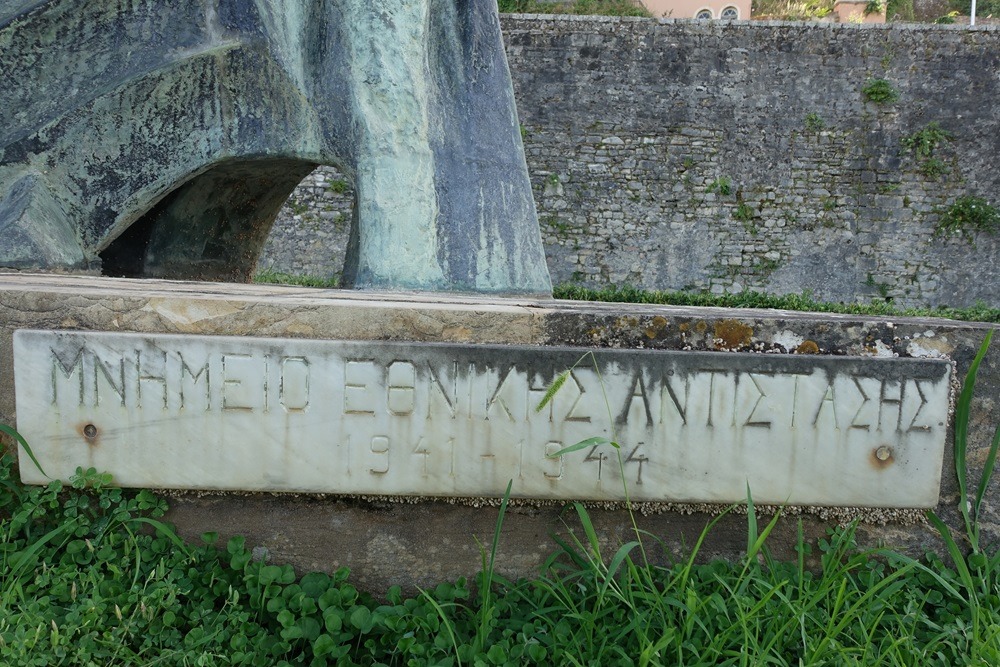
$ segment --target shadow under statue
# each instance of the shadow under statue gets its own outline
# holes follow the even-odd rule
[[[505,294],[550,294],[551,291],[494,0],[205,0],[186,2],[108,3],[101,0],[0,1],[0,62],[4,93],[0,98],[0,267],[101,271],[107,275],[237,281],[250,279],[276,213],[298,182],[319,164],[336,165],[354,181],[355,211],[343,282],[347,288],[449,290]]]

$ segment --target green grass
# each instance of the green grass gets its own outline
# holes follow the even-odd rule
[[[571,505],[577,537],[556,541],[554,552],[533,580],[508,581],[493,571],[502,518],[474,587],[459,579],[409,598],[393,587],[379,600],[356,590],[345,571],[297,576],[290,567],[255,562],[241,537],[221,546],[211,534],[201,544],[179,548],[168,529],[151,518],[158,532],[148,535],[141,518],[161,516],[166,504],[144,491],[134,495],[103,487],[24,489],[11,479],[9,457],[2,464],[4,553],[0,592],[0,663],[15,665],[523,665],[825,665],[994,665],[1000,657],[997,577],[967,584],[965,574],[933,556],[917,563],[886,550],[858,550],[853,525],[832,531],[818,544],[819,570],[805,567],[809,546],[800,537],[796,562],[776,562],[767,551],[766,540],[774,519],[758,532],[756,512],[749,506],[747,556],[739,562],[695,562],[710,525],[688,555],[667,567],[648,567],[637,554],[658,544],[646,534],[605,555],[585,508]]]
[[[845,303],[817,301],[808,293],[785,295],[772,295],[748,290],[739,294],[712,294],[704,292],[646,290],[626,285],[596,289],[569,283],[554,286],[553,296],[558,299],[606,302],[733,308],[750,308],[897,317],[901,316],[946,318],[964,321],[1000,323],[1000,308],[991,307],[981,302],[972,307],[958,308],[943,306],[935,308],[900,308],[882,300],[875,300],[869,303]],[[254,283],[292,285],[322,288],[333,288],[338,286],[340,279],[336,276],[329,278],[264,271],[255,276]]]
[[[936,308],[897,308],[888,303],[877,301],[865,304],[855,303],[851,304],[816,301],[807,293],[796,295],[772,295],[749,291],[738,294],[727,294],[717,295],[699,292],[643,290],[629,286],[594,289],[571,284],[564,284],[555,286],[553,294],[555,298],[590,301],[732,308],[756,308],[882,316],[940,317],[966,321],[1000,323],[1000,308],[990,307],[981,303],[973,307],[963,308],[940,307]]]
[[[264,270],[257,273],[254,277],[253,282],[260,284],[271,284],[290,285],[320,288],[336,288],[339,284],[339,276],[323,277],[304,275],[296,275],[268,270]]]

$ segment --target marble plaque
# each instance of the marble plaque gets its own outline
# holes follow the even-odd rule
[[[18,330],[14,335],[17,423],[48,476],[66,479],[80,466],[111,472],[119,485],[131,487],[440,496],[499,496],[512,479],[514,496],[547,499],[621,500],[626,484],[634,501],[727,502],[744,500],[748,485],[756,502],[843,506],[930,507],[937,503],[948,415],[950,364],[941,360],[628,350],[545,347],[367,342],[208,336]],[[21,479],[32,484],[49,481],[21,452]],[[553,459],[552,453],[597,435],[621,444],[594,444]],[[573,368],[546,408],[535,410],[555,376]]]

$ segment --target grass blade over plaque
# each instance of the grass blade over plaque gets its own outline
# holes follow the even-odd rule
[[[601,436],[597,436],[588,438],[547,455],[548,458],[558,458],[562,456],[573,452],[606,444],[610,445],[617,449],[621,446],[612,440]]]
[[[0,432],[6,434],[15,440],[21,447],[41,474],[47,478],[51,479],[42,467],[29,444],[19,432],[10,426],[4,424],[0,424]]]

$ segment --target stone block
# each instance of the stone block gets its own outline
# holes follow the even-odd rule
[[[561,347],[588,348],[607,361],[661,353],[607,350],[673,351],[712,365],[715,374],[694,373],[688,390],[676,372],[670,381],[678,402],[704,394],[689,416],[706,422],[711,405],[713,423],[731,428],[735,413],[715,409],[739,395],[735,420],[746,432],[766,427],[747,425],[745,417],[763,409],[778,418],[797,394],[779,375],[742,376],[737,391],[734,376],[741,363],[753,368],[846,368],[855,362],[868,373],[881,373],[879,363],[911,365],[913,358],[939,360],[930,369],[955,364],[958,378],[965,372],[988,326],[939,320],[638,305],[397,295],[270,286],[199,284],[166,281],[0,274],[0,420],[31,430],[38,418],[15,404],[14,330],[105,332],[115,341],[130,333],[145,341],[172,340],[180,333],[206,337],[253,357],[259,337],[300,357],[299,346],[371,341],[364,358],[420,355],[426,343],[445,343],[487,353],[496,345],[512,346],[504,361],[515,362],[524,347],[540,347],[553,355],[544,372],[531,383],[533,397],[568,357]],[[472,575],[480,565],[473,536],[492,535],[497,489],[513,468],[491,480],[490,497],[410,498],[379,493],[328,494],[219,492],[175,493],[170,519],[191,539],[206,531],[247,533],[249,545],[266,547],[275,559],[302,569],[352,567],[358,584],[376,591],[392,584],[429,585],[437,579]],[[833,477],[846,468],[877,477],[916,462],[902,454],[927,435],[919,429],[899,440],[864,440],[877,434],[850,425],[924,426],[924,417],[945,412],[945,399],[924,389],[923,379],[901,387],[868,383],[837,385],[830,398],[802,377],[798,397],[811,402],[795,412],[808,425],[836,418],[847,439],[863,439],[871,459],[841,458],[840,447],[795,449],[797,460],[772,456],[765,441],[747,437],[728,444],[739,462],[769,461],[775,475],[809,469],[804,451],[832,457],[822,472]],[[858,533],[861,544],[886,543],[918,556],[933,543],[917,512],[902,509],[792,507],[788,513],[803,513],[806,536],[821,536],[827,524],[819,517],[862,518]],[[549,553],[547,533],[560,529],[560,500],[518,500],[504,527],[503,560],[507,576],[529,575]],[[669,549],[692,544],[718,505],[647,501],[636,505],[639,527],[665,537]],[[1000,356],[993,350],[983,362],[972,413],[971,476],[978,476],[996,419],[991,408],[1000,395]],[[721,443],[680,435],[662,446],[673,448],[662,470],[682,475],[693,454],[716,456],[707,475],[715,485],[731,473]],[[653,383],[626,373],[614,405],[644,422],[647,399],[654,424],[677,405],[667,391],[667,402],[653,400]],[[101,391],[109,407],[121,401],[111,384],[120,383],[119,365],[92,366],[81,390],[73,358],[64,358],[56,380],[74,392]],[[589,510],[602,540],[610,546],[626,539],[629,520],[621,504],[605,499]],[[531,402],[499,385],[478,393],[480,414],[493,397],[489,420],[504,430],[514,414]],[[352,473],[372,478],[380,460],[397,465],[395,442],[368,438]],[[582,449],[566,461],[565,479],[583,469],[592,486],[598,471],[614,476],[617,463]],[[957,528],[955,479],[949,462],[938,476],[939,500],[934,510]],[[726,523],[712,543],[714,556],[738,558],[745,543],[739,519]],[[247,367],[232,366],[233,377],[212,376],[212,383],[227,381],[234,411],[261,402],[242,385]],[[983,543],[1000,542],[997,490],[990,488],[984,504]],[[381,401],[407,412],[409,375],[396,369]],[[798,521],[781,520],[770,541],[776,554],[792,556]],[[644,486],[654,466],[645,438],[624,469],[636,489],[641,457]],[[303,404],[301,360],[285,364],[289,382],[285,407]],[[154,369],[140,381],[143,386],[143,410],[162,407],[163,392]],[[887,486],[868,482],[853,495],[911,493],[918,485],[914,477]],[[419,479],[426,456],[418,441],[408,443],[406,474]],[[591,378],[581,374],[569,381],[557,411],[570,411],[577,382],[590,390]],[[561,442],[608,427],[602,416],[590,414],[593,431],[576,421]],[[86,444],[87,421],[65,443],[98,456],[101,443]],[[477,442],[461,468],[463,473],[490,467]],[[640,442],[626,429],[620,438],[625,461]],[[269,380],[276,419],[284,419],[280,390]],[[361,392],[347,402],[353,409],[372,410]],[[205,440],[198,456],[207,461],[215,441]],[[782,433],[772,444],[780,451],[793,436]],[[940,466],[940,459],[916,457],[920,466]],[[106,428],[109,439],[124,437],[117,424]],[[48,354],[52,348],[29,346],[25,354]],[[342,385],[369,385],[358,365],[359,378]],[[556,475],[555,463],[545,459],[539,467]],[[221,458],[235,468],[244,465],[227,453]],[[541,434],[558,427],[542,418]],[[950,437],[945,442],[944,461],[951,462]],[[177,408],[177,397],[168,393],[167,408]],[[392,436],[359,430],[357,435]],[[294,464],[294,456],[272,469]],[[437,377],[449,389],[449,375]]]

